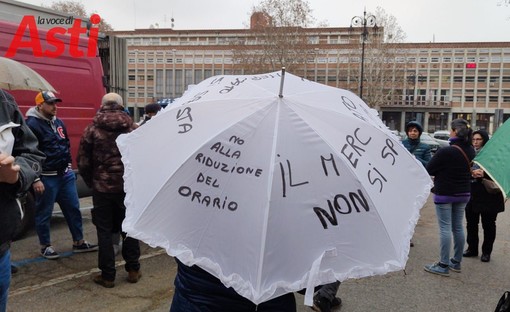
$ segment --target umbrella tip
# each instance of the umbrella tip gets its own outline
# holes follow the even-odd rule
[[[285,67],[282,67],[281,78],[280,88],[279,95],[277,95],[281,98],[283,98],[283,89],[284,81],[285,71]]]

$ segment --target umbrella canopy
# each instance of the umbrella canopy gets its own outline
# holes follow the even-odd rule
[[[477,155],[474,160],[484,171],[485,173],[489,175],[502,191],[505,198],[510,198],[510,165],[508,161],[508,157],[510,154],[510,122],[508,119],[494,134],[490,140],[488,141]]]
[[[427,199],[432,182],[425,170],[359,97],[348,91],[323,85],[289,74],[274,73],[246,76],[216,76],[201,82],[144,126],[129,134],[120,136],[117,141],[125,167],[126,213],[123,228],[128,234],[153,246],[160,246],[187,265],[196,264],[218,278],[226,285],[257,304],[286,293],[306,288],[305,304],[311,305],[314,286],[334,281],[380,274],[403,269],[408,257],[409,245],[421,208]]]
[[[35,91],[48,90],[56,92],[49,82],[45,80],[42,76],[28,66],[9,58],[0,57],[0,88],[8,90],[31,90]]]

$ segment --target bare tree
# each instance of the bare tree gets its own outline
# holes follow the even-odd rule
[[[90,17],[94,12],[88,15],[83,4],[79,2],[75,1],[58,1],[52,3],[50,7],[52,9],[63,13],[72,15],[77,17],[86,18]],[[114,30],[112,26],[103,19],[101,18],[99,25],[99,30],[102,32],[108,32]]]
[[[308,41],[308,37],[304,30],[315,21],[309,3],[305,0],[263,0],[260,5],[252,8],[252,27],[254,22],[256,26],[251,28],[248,36],[244,37],[233,43],[233,57],[236,67],[241,69],[248,74],[275,71],[285,67],[290,71],[301,69],[308,56],[314,52]]]
[[[403,87],[405,82],[405,58],[398,44],[404,41],[406,37],[405,33],[399,25],[395,17],[387,13],[381,7],[377,7],[375,13],[367,13],[367,16],[371,15],[375,16],[377,27],[371,27],[367,29],[368,34],[365,41],[365,48],[363,60],[363,99],[369,106],[378,108],[397,93],[401,93]],[[351,81],[356,81],[356,87],[360,85],[361,69],[362,47],[362,29],[358,29],[360,32],[360,41],[351,51],[350,59],[358,62],[350,62],[351,68]]]

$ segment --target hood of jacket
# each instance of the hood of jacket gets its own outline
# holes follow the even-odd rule
[[[124,110],[123,106],[116,104],[104,104],[94,118],[93,122],[96,127],[107,131],[118,132],[128,132],[133,126],[133,122],[131,118]]]
[[[42,113],[41,114],[37,108],[38,107],[31,107],[28,111],[27,110],[26,117],[34,117],[40,119],[42,119],[48,121],[55,121],[56,117],[57,116],[54,116],[50,119],[45,117]]]

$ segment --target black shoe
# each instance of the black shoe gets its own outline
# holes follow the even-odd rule
[[[315,295],[313,301],[313,305],[312,309],[315,311],[320,312],[330,312],[331,310],[331,305],[332,305],[330,301],[323,297],[322,297]]]
[[[341,298],[337,297],[336,297],[332,300],[331,304],[331,308],[336,308],[340,306],[341,306],[342,302]]]
[[[463,253],[463,257],[476,257],[478,256],[478,252],[473,251],[473,250],[468,249]]]
[[[488,254],[482,254],[481,258],[479,259],[483,262],[490,262],[490,255]]]
[[[17,267],[13,265],[11,265],[11,274],[14,274],[18,272],[18,267]]]

